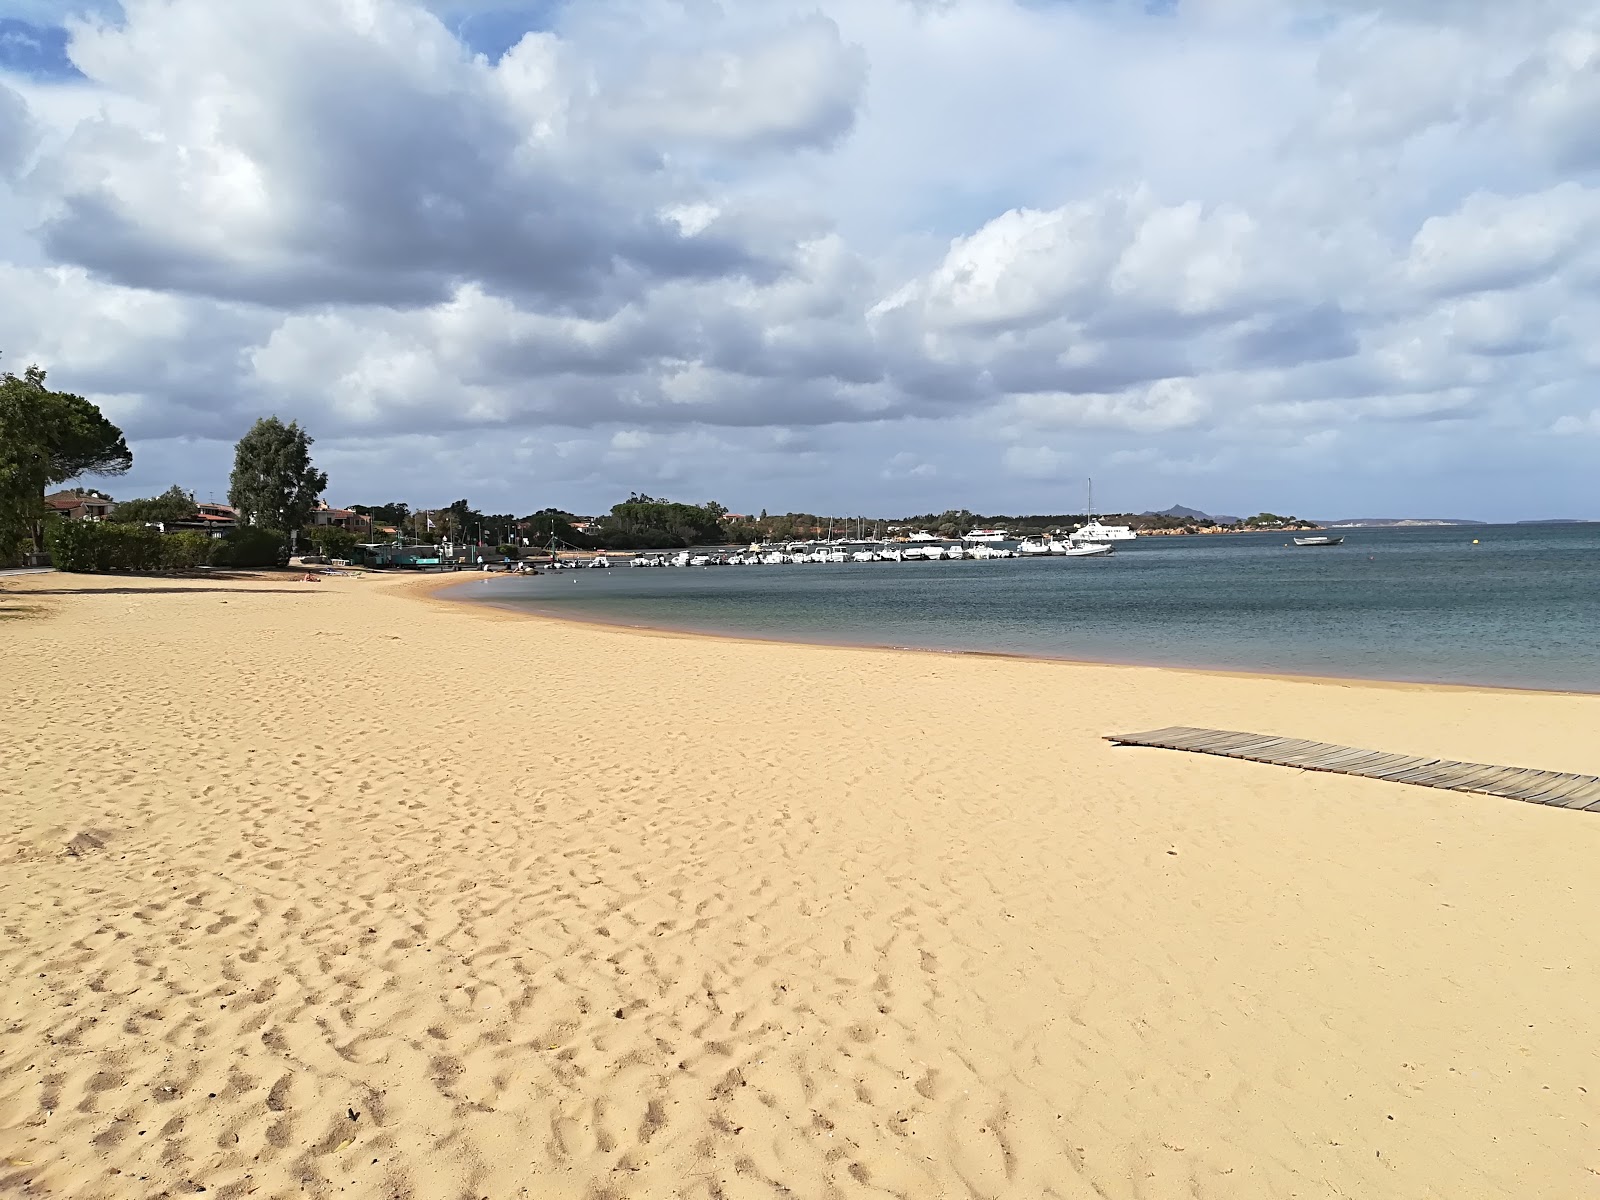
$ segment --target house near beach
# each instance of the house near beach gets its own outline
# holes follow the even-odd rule
[[[115,503],[110,496],[90,489],[66,489],[44,497],[45,506],[64,519],[73,520],[105,521],[115,508]]]

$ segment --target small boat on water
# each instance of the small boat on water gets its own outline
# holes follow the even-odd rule
[[[1058,553],[1065,557],[1080,557],[1105,556],[1113,553],[1113,546],[1108,543],[1080,543],[1073,541],[1069,546]]]
[[[1343,543],[1343,536],[1335,536],[1320,535],[1316,536],[1298,537],[1293,538],[1294,545],[1301,547],[1316,547],[1337,546]]]

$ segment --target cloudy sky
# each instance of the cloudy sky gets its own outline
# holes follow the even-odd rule
[[[0,0],[0,364],[43,364],[57,385],[94,397],[134,440],[137,465],[116,495],[148,494],[178,481],[204,495],[225,492],[232,445],[256,416],[274,412],[309,426],[335,502],[471,500],[483,509],[600,511],[632,489],[748,509],[895,513],[963,506],[991,513],[1075,509],[1092,474],[1100,509],[1199,508],[1338,516],[1600,517],[1600,0],[139,0]]]

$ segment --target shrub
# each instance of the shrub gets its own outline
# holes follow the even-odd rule
[[[288,560],[287,540],[281,531],[255,526],[246,526],[231,531],[216,548],[212,560],[214,565],[242,568],[267,567],[285,565]]]
[[[115,570],[151,570],[164,565],[164,549],[162,535],[155,530],[133,525],[79,521],[63,521],[49,528],[46,535],[53,564],[60,570],[79,573]]]
[[[210,563],[217,542],[206,534],[195,531],[181,531],[164,535],[162,539],[162,567],[175,570],[191,570]]]
[[[302,540],[310,545],[316,553],[331,558],[349,559],[359,542],[357,535],[345,529],[332,526],[315,526],[303,531]]]

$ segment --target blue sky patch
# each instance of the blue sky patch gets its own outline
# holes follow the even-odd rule
[[[16,18],[0,17],[0,70],[35,78],[56,79],[83,77],[67,56],[68,35],[65,28],[35,25]]]
[[[529,32],[541,32],[553,29],[563,5],[563,0],[529,0],[488,9],[454,14],[446,7],[440,10],[440,18],[471,51],[484,55],[492,61],[497,60],[513,47]]]

